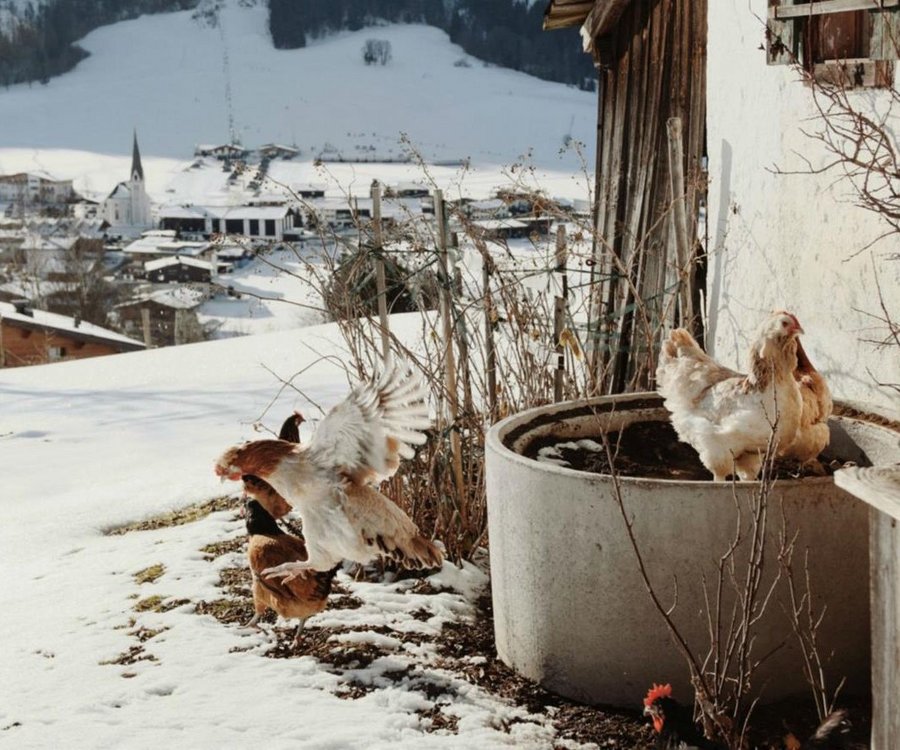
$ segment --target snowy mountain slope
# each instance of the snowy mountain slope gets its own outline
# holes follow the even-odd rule
[[[273,50],[266,27],[266,8],[232,2],[221,10],[217,27],[193,20],[191,12],[152,15],[98,29],[79,42],[91,54],[71,72],[42,85],[18,85],[0,93],[0,120],[4,123],[1,147],[74,149],[107,154],[126,153],[131,130],[137,127],[144,155],[187,158],[197,142],[223,142],[229,138],[228,88],[236,135],[248,146],[269,142],[296,143],[308,158],[329,145],[350,154],[374,149],[382,157],[400,154],[399,135],[405,132],[428,158],[457,159],[470,156],[478,162],[509,163],[533,147],[536,162],[549,166],[571,165],[571,155],[561,162],[558,153],[567,135],[589,144],[595,118],[594,95],[503,69],[486,67],[449,42],[445,33],[426,25],[388,26],[330,37],[298,50]],[[365,66],[361,54],[362,45],[371,36],[391,42],[393,58],[387,66]],[[464,59],[469,67],[453,65]]]

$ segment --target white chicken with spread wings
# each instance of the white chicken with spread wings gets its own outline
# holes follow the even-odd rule
[[[802,401],[799,384],[794,375],[797,364],[797,337],[803,331],[796,317],[788,312],[775,312],[762,324],[751,347],[749,358],[749,374],[738,373],[717,363],[703,351],[687,330],[674,329],[663,346],[656,375],[658,388],[679,438],[696,449],[703,464],[714,476],[715,481],[724,481],[728,475],[736,473],[741,479],[752,480],[758,475],[773,430],[777,450],[793,444],[800,424]]]
[[[425,387],[419,378],[390,365],[377,381],[357,386],[345,400],[332,409],[319,426],[307,446],[279,440],[259,440],[229,449],[216,463],[216,474],[232,480],[248,474],[264,480],[289,502],[301,518],[308,555],[307,560],[285,563],[262,573],[290,580],[304,570],[328,571],[344,559],[364,564],[382,556],[408,568],[433,568],[442,565],[442,551],[422,534],[407,514],[376,488],[375,484],[395,474],[401,459],[414,456],[413,446],[426,442],[422,431],[430,426]]]

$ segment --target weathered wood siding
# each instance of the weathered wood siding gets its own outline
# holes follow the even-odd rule
[[[595,278],[591,338],[595,366],[601,374],[597,389],[616,391],[651,386],[664,312],[663,305],[667,268],[676,257],[669,215],[672,198],[667,160],[666,121],[672,117],[681,117],[684,135],[684,172],[686,176],[689,237],[696,238],[700,202],[705,192],[702,163],[705,147],[706,0],[635,0],[629,4],[612,30],[593,40],[593,52],[600,69],[600,90],[597,157]],[[697,331],[697,321],[687,322]]]
[[[96,342],[88,342],[70,338],[61,333],[22,328],[4,321],[0,325],[0,366],[12,367],[46,363],[50,361],[49,352],[50,347],[60,347],[65,349],[65,355],[56,361],[63,361],[93,357],[119,353],[120,349],[113,345]]]

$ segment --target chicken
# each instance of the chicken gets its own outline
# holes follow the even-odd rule
[[[279,435],[279,439],[295,443],[300,443],[299,426],[306,420],[299,411],[294,411],[290,416],[286,418],[281,427]]]
[[[287,515],[292,509],[291,505],[265,481],[251,474],[241,476],[245,497],[256,499],[273,518],[280,519]],[[299,444],[299,425],[305,421],[303,415],[296,411],[283,422],[279,435],[279,439]]]
[[[837,710],[828,715],[805,742],[800,742],[792,732],[784,737],[784,745],[787,750],[848,750],[853,747],[867,747],[867,745],[861,746],[852,744],[849,734],[851,728],[845,710]]]
[[[781,453],[783,457],[797,461],[802,465],[815,464],[818,456],[828,445],[830,438],[828,420],[833,410],[833,403],[829,387],[822,376],[811,363],[799,339],[797,343],[797,366],[793,374],[799,384],[802,401],[802,408],[799,425],[795,438]]]
[[[658,388],[679,438],[696,449],[703,464],[713,475],[715,481],[722,481],[735,472],[741,479],[752,480],[758,475],[766,449],[774,428],[776,448],[787,446],[794,441],[800,421],[802,406],[800,387],[793,374],[797,361],[797,335],[804,332],[794,315],[784,312],[776,312],[769,316],[760,328],[750,351],[750,372],[746,375],[731,370],[717,363],[702,350],[689,332],[683,329],[674,329],[663,346],[656,374]]]
[[[267,575],[280,576],[289,581],[302,570],[328,570],[344,559],[364,564],[380,557],[390,558],[405,568],[439,568],[444,556],[434,543],[421,535],[416,525],[402,510],[373,485],[395,474],[401,459],[415,455],[411,446],[426,441],[421,431],[430,425],[423,384],[415,376],[406,376],[401,368],[389,366],[377,382],[360,385],[321,422],[310,443],[304,446],[277,440],[259,440],[229,449],[218,459],[215,469],[220,477],[237,480],[248,473],[267,482],[291,504],[301,519],[309,557],[304,561],[284,562],[263,572]]]
[[[304,571],[289,582],[265,579],[261,574],[265,569],[282,564],[307,559],[307,552],[303,540],[283,532],[259,502],[251,499],[246,505],[246,525],[249,536],[248,557],[253,582],[252,586],[255,614],[247,627],[255,626],[261,615],[270,608],[283,618],[298,618],[299,622],[292,645],[297,646],[305,622],[308,617],[324,610],[338,566],[324,572]]]
[[[694,722],[692,712],[672,698],[672,689],[670,685],[658,685],[654,684],[644,699],[644,715],[651,718],[657,737],[656,747],[660,750],[670,750],[694,748],[701,750],[724,750],[724,746],[705,738]]]

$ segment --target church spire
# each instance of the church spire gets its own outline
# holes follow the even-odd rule
[[[138,145],[136,130],[134,131],[133,154],[131,170],[131,180],[139,179],[143,182],[144,176]]]

